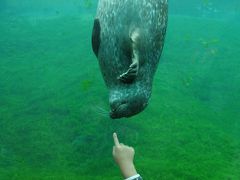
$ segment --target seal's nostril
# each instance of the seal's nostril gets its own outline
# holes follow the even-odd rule
[[[119,118],[118,117],[114,112],[110,112],[109,116],[110,114],[110,118],[115,119]]]
[[[124,105],[128,103],[126,100],[122,100],[124,101],[110,101],[110,105],[111,111],[114,111],[112,112],[117,111],[118,108],[122,105]]]
[[[120,103],[122,104],[127,104],[127,101],[125,100]]]

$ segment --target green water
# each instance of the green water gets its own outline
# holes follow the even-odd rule
[[[112,133],[117,131],[120,141],[135,148],[135,163],[138,171],[144,179],[153,180],[193,179],[240,180],[240,84],[240,38],[239,34],[240,26],[239,22],[231,16],[226,18],[214,18],[174,14],[174,8],[170,8],[169,25],[163,54],[155,77],[152,95],[149,105],[145,111],[136,116],[129,119],[111,120],[106,113],[109,109],[108,104],[108,91],[104,84],[97,61],[91,49],[90,39],[95,7],[86,7],[85,11],[79,14],[68,14],[52,16],[35,16],[0,13],[0,143],[0,180],[12,179],[63,180],[103,180],[110,180],[121,179],[121,175],[112,158]]]

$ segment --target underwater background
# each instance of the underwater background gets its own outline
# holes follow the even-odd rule
[[[136,152],[135,157],[135,163],[137,170],[144,179],[153,180],[193,179],[240,180],[240,174],[240,0],[169,0],[169,22],[165,44],[162,56],[154,79],[152,96],[146,110],[138,115],[128,119],[112,120],[108,117],[108,92],[99,69],[97,60],[91,49],[91,33],[97,5],[97,1],[83,0],[0,0],[0,180],[6,180],[10,179],[17,180],[29,179],[44,180],[109,180],[122,179],[119,169],[115,164],[112,157],[112,133],[116,131],[121,142],[133,146]]]

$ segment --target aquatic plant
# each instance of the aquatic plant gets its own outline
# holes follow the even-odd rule
[[[94,5],[93,4],[92,0],[84,0],[84,7],[86,8],[90,8]]]

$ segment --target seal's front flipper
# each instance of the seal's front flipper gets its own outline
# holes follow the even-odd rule
[[[92,47],[94,54],[95,52],[96,57],[98,57],[98,53],[101,41],[100,36],[101,29],[99,19],[95,19],[94,22],[93,30],[92,31]]]
[[[130,65],[128,70],[124,73],[119,76],[118,79],[125,83],[130,83],[134,81],[138,74],[139,66],[139,52],[138,47],[140,32],[139,34],[139,29],[135,29],[130,35],[131,44],[132,54],[132,63]]]

